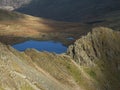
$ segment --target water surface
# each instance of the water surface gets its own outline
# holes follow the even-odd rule
[[[52,41],[42,41],[28,40],[30,41],[25,41],[25,42],[14,45],[13,46],[14,48],[20,51],[24,51],[29,48],[33,48],[38,50],[41,51],[54,52],[59,54],[62,53],[66,52],[67,48],[67,47],[62,44],[63,43]]]
[[[68,37],[67,40],[76,40],[72,37]]]

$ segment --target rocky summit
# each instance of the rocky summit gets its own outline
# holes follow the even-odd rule
[[[76,41],[73,45],[69,46],[67,53],[58,55],[53,53],[44,52],[40,52],[36,50],[32,49],[28,49],[24,52],[20,52],[14,49],[10,46],[0,43],[0,90],[119,90],[120,86],[120,36],[120,32],[118,31],[114,31],[108,28],[102,27],[99,27],[95,28],[85,36],[84,36],[77,40]]]

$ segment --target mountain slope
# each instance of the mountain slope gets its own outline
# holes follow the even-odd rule
[[[103,14],[108,13],[112,11],[115,11],[120,10],[120,1],[118,0],[94,0],[90,1],[86,0],[74,0],[76,1],[70,0],[51,0],[53,1],[45,0],[34,0],[32,1],[31,2],[31,3],[22,7],[17,9],[17,11],[28,14],[35,16],[43,17],[52,19],[57,20],[68,21],[81,22],[79,21],[84,20],[92,18],[103,15]]]
[[[96,28],[86,36],[83,37],[76,41],[75,44],[68,49],[68,55],[64,54],[58,55],[50,53],[44,52],[40,52],[33,49],[29,49],[24,52],[21,52],[17,51],[10,46],[2,45],[4,44],[0,43],[0,68],[0,89],[7,89],[14,90],[12,89],[29,90],[60,90],[107,90],[119,90],[120,86],[120,68],[119,70],[120,62],[120,40],[118,39],[120,36],[120,32],[113,31],[110,29],[105,28],[101,27],[102,28]]]
[[[50,1],[48,0],[1,0],[0,3],[1,8],[5,8],[5,7],[9,9],[11,7],[12,9],[16,9],[16,11],[17,11],[28,14],[35,16],[44,17],[44,18],[48,18],[56,20],[66,21],[79,22],[82,20],[84,20],[100,16],[110,12],[120,10],[120,1],[118,0],[90,0],[92,1],[86,0],[55,0]]]
[[[116,10],[118,11],[112,11],[108,13],[104,13],[104,14],[97,17],[91,18],[83,21],[82,23],[85,23],[92,26],[93,27],[100,27],[98,26],[108,27],[114,30],[116,30],[120,31],[120,10]]]
[[[71,37],[78,38],[81,34],[85,34],[86,32],[90,31],[89,25],[78,23],[59,22],[57,21],[52,20],[48,20],[43,18],[34,17],[29,15],[22,14],[15,12],[8,11],[4,10],[0,10],[0,40],[4,43],[8,44],[12,44],[16,42],[25,41],[23,40],[29,39],[46,40],[53,40],[62,41],[62,42],[67,44],[68,42],[69,44],[72,43],[65,38]]]
[[[88,33],[88,35],[83,37],[75,42],[75,44],[70,46],[68,50],[68,55],[70,55],[76,62],[78,64],[81,66],[85,67],[84,70],[99,83],[102,87],[107,89],[108,90],[118,90],[119,87],[120,89],[120,33],[119,31],[115,32],[110,29],[102,27],[96,27],[98,28],[94,28],[92,32]],[[102,90],[104,90],[103,88]]]
[[[0,41],[6,44],[0,43],[0,89],[2,90],[6,89],[13,90],[56,90],[99,90],[119,90],[120,86],[120,32],[116,30],[119,30],[119,12],[110,13],[109,17],[107,13],[104,17],[95,18],[93,21],[86,22],[87,24],[76,23],[60,22],[31,16],[14,12],[0,10]],[[66,37],[74,37],[75,39],[79,38],[75,43],[68,48],[68,52],[64,54],[58,55],[53,53],[43,52],[38,51],[33,49],[29,49],[24,52],[17,51],[10,46],[4,44],[10,45],[30,39],[43,40],[55,40],[64,42],[66,44]],[[84,33],[85,35],[88,31],[88,35],[81,37]],[[93,32],[89,32],[89,31],[93,28]],[[107,27],[99,27],[104,25]],[[101,22],[101,19],[106,21]],[[115,30],[110,29],[110,28],[114,28]],[[71,43],[67,43],[68,46]]]
[[[11,48],[9,48],[6,46],[2,44],[0,44],[0,51],[1,49],[0,56],[1,54],[0,61],[1,65],[0,72],[1,76],[0,81],[0,88],[12,90],[16,89],[25,90],[53,90],[57,88],[57,90],[62,90],[60,89],[67,90],[73,90],[78,87],[76,83],[74,81],[73,83],[69,81],[70,83],[70,86],[69,84],[63,85],[66,83],[62,83],[57,80],[47,72],[40,67],[38,67],[33,61],[32,63],[32,59],[24,53],[21,53]],[[65,76],[64,72],[61,72],[61,75]],[[68,80],[72,80],[72,79],[69,75]],[[59,58],[60,59],[64,60],[63,59],[60,55]],[[42,58],[44,54],[45,53],[41,54],[38,55],[42,55]],[[34,54],[33,50],[32,53]],[[71,86],[72,83],[73,86]],[[36,52],[35,54],[37,55]],[[47,55],[46,53],[45,55]],[[39,59],[41,59],[40,57]],[[49,57],[48,58],[49,60]]]

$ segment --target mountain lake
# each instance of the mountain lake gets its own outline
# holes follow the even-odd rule
[[[29,40],[27,41],[13,45],[13,48],[17,49],[19,51],[24,51],[29,48],[38,49],[36,50],[42,51],[53,52],[58,54],[65,53],[67,51],[67,47],[65,46],[60,42],[52,41],[53,40],[49,41],[39,41],[33,40]]]

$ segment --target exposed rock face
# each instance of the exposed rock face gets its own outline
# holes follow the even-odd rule
[[[23,5],[27,4],[32,0],[0,0],[0,8],[6,9],[9,10],[13,10],[22,6]]]
[[[98,28],[94,28],[92,32],[88,33],[88,35],[83,37],[75,42],[75,44],[70,46],[67,53],[71,56],[76,63],[83,67],[84,67],[88,68],[84,70],[89,73],[91,77],[95,78],[99,83],[100,86],[101,84],[103,88],[104,87],[102,90],[105,88],[108,90],[118,90],[116,89],[120,88],[120,54],[120,32],[114,31],[110,29],[102,27]]]
[[[68,54],[79,64],[82,65],[86,64],[84,65],[92,65],[90,64],[96,61],[101,59],[105,59],[109,61],[116,59],[120,59],[120,55],[119,57],[120,51],[120,32],[115,32],[112,30],[107,28],[101,27],[99,28],[94,28],[92,32],[88,33],[88,35],[86,36],[84,36],[80,39],[75,42],[74,45],[71,45],[68,50]]]

